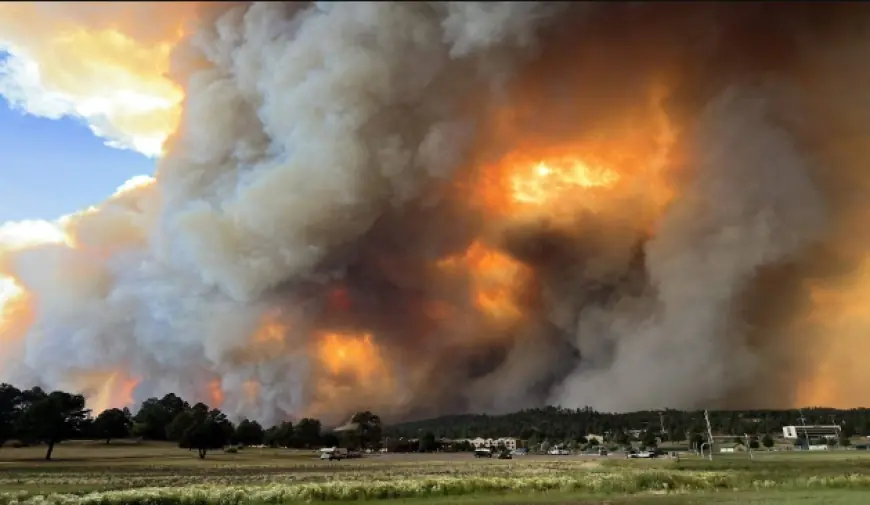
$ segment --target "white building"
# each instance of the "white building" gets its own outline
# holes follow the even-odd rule
[[[605,437],[603,435],[593,434],[588,434],[584,437],[590,442],[594,440],[600,445],[604,444]]]
[[[787,439],[796,439],[805,434],[811,439],[825,438],[828,439],[838,438],[841,430],[840,425],[815,425],[811,426],[783,426],[783,437]]]
[[[502,437],[494,439],[492,438],[485,438],[478,437],[478,438],[467,440],[476,449],[487,448],[494,449],[499,447],[503,447],[511,451],[516,450],[518,446],[518,440],[510,437]]]

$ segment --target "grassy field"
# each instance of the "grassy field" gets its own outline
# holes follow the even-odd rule
[[[55,450],[55,461],[42,462],[42,448],[0,448],[0,505],[56,503],[66,505],[160,505],[164,504],[217,505],[363,500],[373,502],[443,504],[608,504],[645,505],[734,504],[864,505],[870,502],[870,454],[860,452],[759,454],[751,461],[746,454],[716,456],[712,462],[697,458],[684,458],[677,462],[669,460],[626,460],[620,457],[530,456],[507,460],[475,460],[470,454],[384,455],[334,462],[317,460],[315,453],[276,449],[245,449],[234,454],[215,452],[202,461],[193,453],[167,444],[93,443],[64,443]]]

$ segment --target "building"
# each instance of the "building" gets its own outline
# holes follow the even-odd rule
[[[810,440],[815,439],[824,438],[829,439],[838,438],[840,434],[841,428],[839,425],[815,425],[811,426],[783,426],[783,437],[787,439],[797,439],[806,433]]]
[[[478,437],[478,438],[467,440],[475,449],[488,448],[493,449],[503,447],[511,451],[516,450],[519,445],[519,440],[511,437],[489,438],[483,439],[485,438]]]
[[[728,443],[716,444],[716,445],[720,453],[732,453],[745,451],[745,446],[741,443],[736,442],[732,443]]]
[[[584,437],[588,440],[586,441],[592,442],[593,440],[599,444],[599,445],[603,445],[606,438],[602,435],[594,434],[588,434]]]

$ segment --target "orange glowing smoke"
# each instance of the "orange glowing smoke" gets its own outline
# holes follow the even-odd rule
[[[553,143],[549,138],[536,136],[522,132],[524,121],[510,120],[510,110],[496,117],[501,142],[514,146],[513,150],[496,161],[481,166],[474,181],[462,182],[471,188],[468,193],[474,205],[483,209],[487,214],[508,221],[544,218],[555,224],[573,223],[579,212],[600,214],[621,212],[626,202],[631,204],[631,221],[644,221],[639,225],[648,230],[674,196],[667,168],[673,161],[670,154],[676,138],[676,132],[662,106],[667,95],[665,86],[653,86],[645,104],[632,111],[621,111],[612,118],[580,130],[576,138]]]
[[[23,338],[35,319],[35,315],[29,294],[20,289],[10,278],[0,278],[0,352],[5,351],[21,355],[15,348],[21,343]]]
[[[261,385],[258,381],[254,380],[247,380],[243,385],[243,391],[246,399],[249,403],[256,404],[259,398],[260,393],[261,389]]]
[[[12,259],[16,251],[46,244],[69,244],[71,240],[60,226],[43,221],[26,221],[0,225],[0,341],[3,345],[0,349],[12,348],[13,344],[23,337],[33,321],[34,315],[31,296],[25,291],[25,287],[14,277],[11,266]]]
[[[857,406],[870,406],[870,395],[865,392],[864,385],[870,382],[870,370],[867,366],[867,360],[870,353],[867,330],[870,326],[870,312],[867,307],[870,296],[870,257],[867,257],[857,272],[846,281],[815,283],[811,285],[813,311],[805,323],[811,329],[802,335],[807,341],[803,344],[809,354],[806,359],[805,378],[798,384],[796,403],[800,406],[822,406],[840,408],[853,408]]]
[[[495,166],[484,168],[484,181],[478,184],[474,192],[489,214],[503,216],[509,219],[520,219],[530,216],[543,216],[558,218],[569,216],[579,208],[590,208],[595,204],[595,200],[603,191],[613,187],[621,178],[619,173],[602,164],[589,162],[573,154],[562,154],[541,158],[528,154],[524,151],[517,151],[505,157]]]
[[[336,407],[335,402],[340,402],[343,408],[352,409],[355,405],[361,408],[367,405],[376,405],[381,398],[393,399],[396,384],[387,360],[371,334],[324,333],[319,336],[314,350],[318,368],[314,373],[314,394],[316,399],[307,410],[306,415],[315,416],[335,413]]]
[[[123,370],[116,370],[112,371],[89,371],[77,373],[70,377],[77,390],[85,392],[88,406],[96,415],[111,408],[117,408],[133,406],[134,400],[133,393],[140,380],[132,377]]]
[[[273,309],[265,312],[261,317],[255,330],[246,341],[241,342],[239,346],[231,352],[229,358],[238,363],[248,363],[252,364],[261,362],[286,351],[286,336],[290,328],[281,310]]]
[[[261,323],[257,330],[254,334],[253,339],[254,344],[270,346],[279,345],[283,343],[287,328],[283,322],[279,320],[280,314],[278,311],[268,311],[262,318]],[[276,348],[272,347],[273,351]]]
[[[24,298],[25,293],[11,277],[0,277],[0,341],[4,340],[4,336],[8,330],[7,326],[12,324],[18,319],[16,316],[26,305]]]
[[[386,369],[386,362],[381,355],[370,334],[363,334],[358,336],[336,333],[328,333],[321,338],[317,354],[321,366],[332,376],[351,376],[364,387],[383,376]]]
[[[223,392],[220,379],[215,379],[208,384],[208,388],[207,392],[208,398],[208,406],[212,408],[219,408],[223,404],[224,398],[224,392]]]
[[[502,252],[489,248],[482,241],[475,241],[462,255],[452,256],[439,261],[436,265],[447,272],[464,272],[470,276],[472,296],[477,309],[499,324],[511,324],[522,318],[523,314],[519,298],[523,289],[533,278],[532,270]]]
[[[130,377],[120,370],[111,374],[107,379],[101,391],[89,402],[95,413],[101,412],[110,408],[125,406],[132,406],[134,402],[133,393],[139,382],[138,380]]]
[[[533,165],[519,165],[519,169],[510,175],[511,194],[514,201],[521,203],[542,206],[583,188],[608,187],[620,179],[618,174],[606,168],[594,167],[577,158],[566,157],[539,162]]]

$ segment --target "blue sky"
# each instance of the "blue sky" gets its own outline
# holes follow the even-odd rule
[[[87,126],[73,119],[52,120],[29,115],[17,110],[12,110],[6,100],[0,97],[0,223],[12,220],[35,219],[51,220],[101,201],[132,176],[153,173],[155,161],[135,152],[116,149],[104,145],[104,141],[93,135]]]

